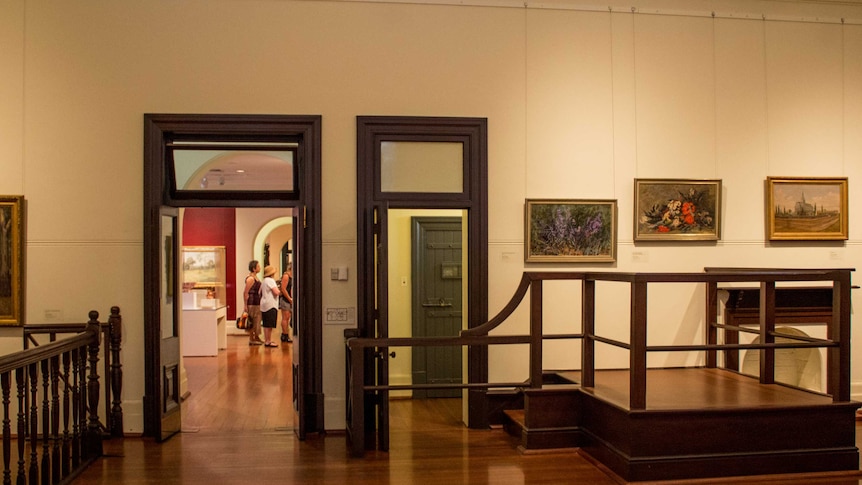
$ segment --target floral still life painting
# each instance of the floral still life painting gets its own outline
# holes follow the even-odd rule
[[[571,200],[555,199],[535,200],[527,199],[525,205],[525,262],[614,262],[616,257],[616,200]]]
[[[635,179],[635,218],[634,237],[635,241],[659,241],[666,240],[689,241],[719,240],[720,236],[721,180],[654,179]]]

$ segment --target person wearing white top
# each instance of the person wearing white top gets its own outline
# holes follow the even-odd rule
[[[276,271],[273,266],[267,265],[264,269],[264,278],[262,286],[262,293],[260,306],[262,314],[262,326],[264,330],[264,347],[275,347],[279,346],[272,340],[273,329],[276,329],[278,314],[278,299],[280,292],[278,285],[273,277]]]

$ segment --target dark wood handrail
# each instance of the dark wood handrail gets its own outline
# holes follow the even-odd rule
[[[94,336],[97,342],[100,331],[96,330],[85,329],[80,333],[55,342],[41,345],[38,347],[24,350],[0,356],[0,374],[7,372],[11,372],[18,368],[23,367],[40,362],[49,358],[80,347],[84,345],[92,343]]]
[[[121,394],[122,390],[123,374],[120,356],[122,337],[122,319],[119,307],[113,306],[110,311],[110,315],[107,321],[101,323],[97,322],[102,336],[102,341],[104,377],[104,403],[106,424],[100,426],[112,437],[124,437],[123,428],[124,424]],[[61,322],[63,323],[29,323],[23,326],[23,339],[24,349],[29,349],[31,344],[36,348],[40,348],[56,343],[58,335],[78,334],[86,330],[91,322],[79,323]],[[50,344],[41,344],[33,337],[37,335],[49,335]]]
[[[460,331],[461,337],[486,335],[502,323],[515,311],[522,301],[528,290],[531,284],[531,280],[529,274],[524,272],[513,296],[500,312],[487,322],[476,327]]]
[[[527,292],[535,281],[553,280],[576,280],[583,279],[587,273],[581,272],[524,272],[517,288],[513,296],[500,312],[487,322],[476,327],[460,331],[460,336],[475,336],[486,335],[505,321],[517,308],[521,303]]]
[[[363,348],[378,347],[382,348],[397,347],[425,347],[471,345],[492,345],[515,344],[523,344],[532,342],[528,334],[527,336],[487,336],[465,337],[422,337],[412,338],[408,337],[390,338],[353,338],[349,339],[348,344],[351,348]]]
[[[584,279],[598,281],[610,281],[634,283],[638,282],[693,283],[750,282],[768,282],[833,281],[840,273],[848,271],[856,271],[852,268],[842,269],[801,269],[797,270],[785,269],[775,269],[759,271],[725,270],[714,268],[707,272],[652,273],[602,272],[590,272],[584,273]]]
[[[712,282],[716,283],[725,282],[795,281],[811,281],[812,278],[827,279],[832,272],[844,270],[821,270],[801,269],[797,270],[779,269],[757,269],[757,276],[746,274],[752,271],[739,268],[706,268],[704,272],[682,273],[643,273],[621,272],[524,272],[513,295],[501,311],[487,322],[475,327],[461,331],[460,336],[471,336],[486,335],[505,321],[517,308],[522,302],[533,281],[571,279],[571,280],[588,279],[599,281],[611,281],[632,283],[636,281],[651,282]]]
[[[102,329],[96,311],[90,311],[90,319],[79,333],[53,342],[0,357],[0,392],[2,396],[2,441],[3,483],[17,483],[67,483],[92,461],[102,455],[102,433],[98,414],[100,394],[100,378],[98,370]],[[12,459],[13,450],[17,453],[14,470]]]
[[[487,322],[471,329],[464,330],[456,337],[386,338],[347,338],[348,410],[348,431],[353,455],[360,455],[364,452],[366,427],[365,410],[367,392],[419,389],[425,385],[405,385],[373,384],[365,381],[365,359],[375,355],[383,355],[389,347],[466,346],[525,344],[530,346],[529,378],[517,387],[541,387],[543,326],[542,317],[542,284],[544,280],[582,280],[582,334],[570,334],[572,339],[580,339],[582,347],[581,387],[593,387],[595,380],[595,343],[599,342],[628,349],[630,357],[630,410],[646,410],[646,354],[652,352],[707,351],[707,367],[716,367],[715,352],[742,349],[761,349],[762,369],[760,383],[774,384],[774,353],[776,349],[805,348],[825,348],[830,352],[827,389],[835,402],[849,401],[850,317],[850,269],[763,269],[747,271],[740,268],[708,268],[705,272],[693,273],[541,272],[524,272],[513,296],[500,312]],[[705,283],[707,290],[707,327],[706,344],[647,346],[647,283]],[[785,343],[775,342],[775,338],[785,336],[775,330],[775,283],[811,281],[831,283],[833,290],[833,317],[826,339],[807,338]],[[762,290],[760,328],[761,342],[748,344],[719,344],[715,337],[718,286],[722,282],[758,282]],[[595,330],[595,304],[596,282],[626,282],[631,286],[630,343],[599,336]],[[530,333],[526,335],[492,336],[487,334],[507,320],[523,301],[530,289]],[[512,383],[491,383],[469,382],[462,384],[441,384],[434,388],[478,388],[513,387]],[[369,353],[364,349],[378,349]]]

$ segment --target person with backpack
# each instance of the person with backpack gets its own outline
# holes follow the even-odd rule
[[[244,310],[252,324],[249,328],[249,345],[255,346],[264,344],[260,337],[261,322],[262,316],[260,307],[261,297],[261,282],[258,277],[258,273],[262,270],[257,260],[253,260],[248,264],[249,273],[245,279],[244,295]]]

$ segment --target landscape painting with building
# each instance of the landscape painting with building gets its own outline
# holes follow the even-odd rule
[[[767,210],[767,232],[769,240],[848,240],[848,223],[847,178],[783,178],[771,177],[766,180]]]

